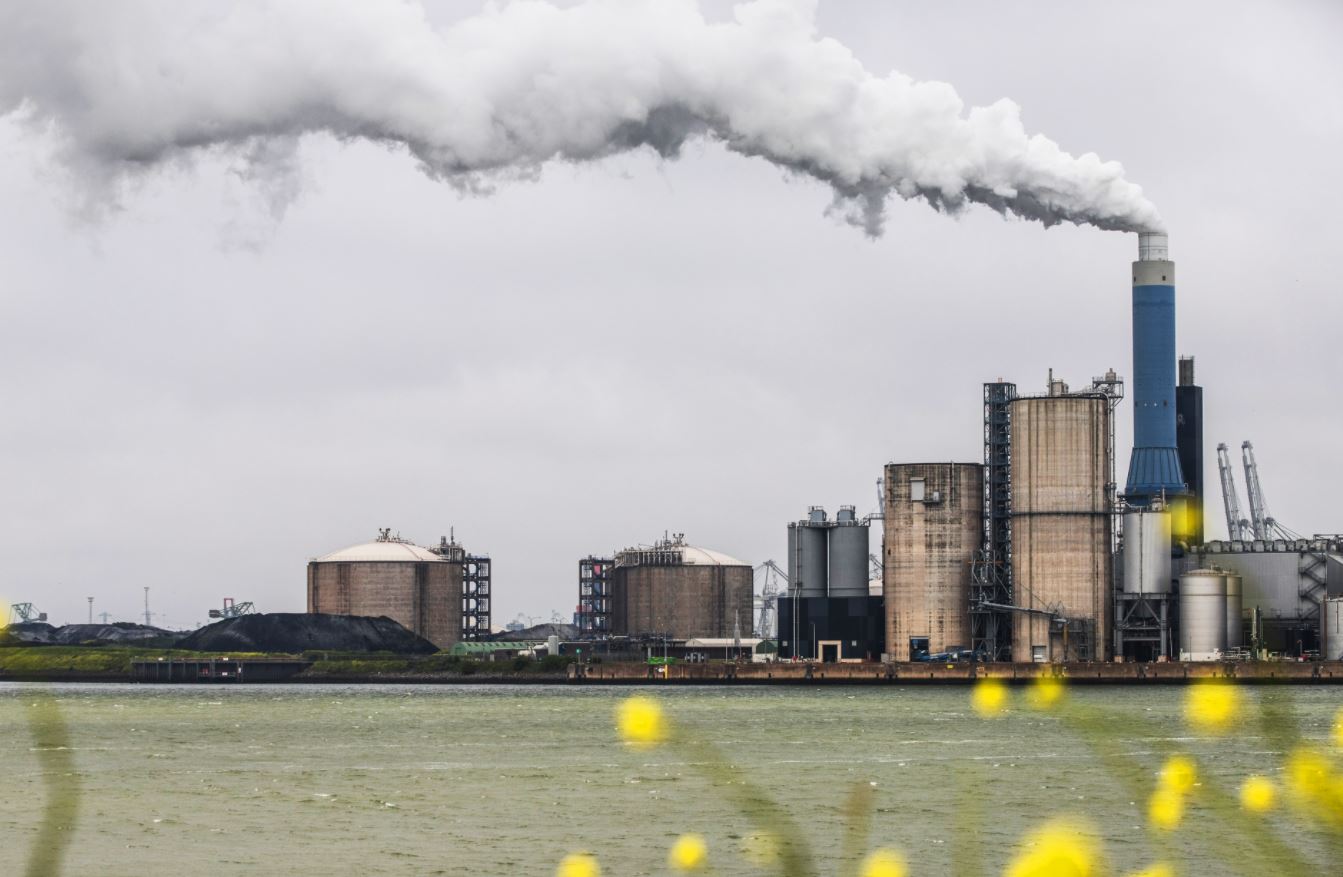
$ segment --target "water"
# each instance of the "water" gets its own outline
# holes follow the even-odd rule
[[[80,790],[80,809],[66,874],[156,875],[549,875],[563,854],[581,848],[598,854],[607,876],[666,873],[665,850],[679,833],[696,830],[707,837],[719,875],[758,873],[738,853],[752,827],[727,800],[722,778],[681,747],[639,752],[614,741],[612,707],[632,689],[511,686],[162,686],[0,684],[0,861],[21,862],[36,834],[44,785],[28,722],[36,698],[52,695],[68,723]],[[973,716],[966,688],[689,688],[656,690],[670,715],[790,809],[817,858],[820,874],[838,874],[845,798],[856,784],[874,784],[873,841],[903,847],[919,874],[970,873],[975,858],[996,875],[1023,831],[1052,814],[1084,815],[1100,826],[1119,871],[1146,866],[1154,854],[1144,826],[1142,794],[1171,746],[1194,753],[1206,777],[1233,789],[1248,772],[1277,773],[1281,754],[1252,722],[1227,740],[1192,738],[1179,719],[1183,688],[1143,686],[1075,690],[1073,703],[1116,710],[1133,719],[1104,733],[1127,768],[1107,769],[1098,760],[1097,740],[1023,707],[996,721]],[[1184,860],[1183,874],[1222,874],[1263,852],[1198,803],[1170,851]],[[1248,698],[1281,697],[1292,705],[1306,737],[1324,740],[1341,697],[1337,688],[1247,689]],[[1274,828],[1282,838],[1319,853],[1318,841],[1284,814]]]

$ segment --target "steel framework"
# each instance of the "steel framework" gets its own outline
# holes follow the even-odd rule
[[[982,546],[972,563],[971,605],[970,610],[972,652],[984,654],[988,660],[1011,660],[1011,610],[1004,608],[1013,604],[1013,587],[1011,569],[1011,489],[1010,476],[1011,454],[1011,403],[1016,397],[1015,383],[995,382],[983,384],[984,445],[983,532]]]
[[[609,574],[615,563],[614,558],[590,556],[579,560],[579,585],[578,626],[581,635],[601,637],[609,635],[610,594],[609,589]]]

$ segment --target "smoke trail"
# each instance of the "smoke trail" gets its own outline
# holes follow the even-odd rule
[[[974,203],[1050,225],[1065,221],[1121,230],[1160,230],[1159,215],[1117,163],[1068,154],[1045,136],[1027,134],[1016,105],[1008,100],[967,110],[951,85],[869,73],[845,46],[815,33],[812,0],[759,0],[736,6],[732,22],[709,23],[692,0],[590,0],[562,9],[540,0],[495,4],[447,29],[435,29],[414,1],[256,0],[241,3],[44,0],[5,4],[0,14],[0,114],[14,113],[59,139],[62,160],[89,190],[109,196],[136,174],[213,148],[240,156],[246,178],[274,182],[302,135],[321,132],[343,140],[361,139],[407,148],[427,175],[471,192],[488,191],[498,180],[533,176],[549,160],[582,162],[645,146],[674,159],[689,138],[705,137],[827,183],[835,192],[835,209],[873,236],[880,234],[889,195],[921,200],[952,213]]]

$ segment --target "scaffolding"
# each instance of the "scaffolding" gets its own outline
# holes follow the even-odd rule
[[[989,660],[1011,660],[1011,618],[1009,610],[994,607],[1012,606],[1013,589],[1011,566],[1011,490],[1010,475],[1011,453],[1011,403],[1016,397],[1015,383],[996,382],[983,384],[984,440],[983,533],[982,546],[972,562],[971,605],[971,650]]]
[[[609,637],[610,593],[609,577],[615,562],[613,558],[590,556],[579,560],[579,598],[577,623],[580,635],[590,637]]]
[[[492,560],[486,555],[465,555],[463,559],[462,608],[462,637],[463,641],[483,639],[491,633],[491,617],[490,600],[491,596]]]

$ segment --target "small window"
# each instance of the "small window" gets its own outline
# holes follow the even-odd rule
[[[910,483],[910,499],[914,502],[921,502],[925,500],[925,478],[911,478]]]

